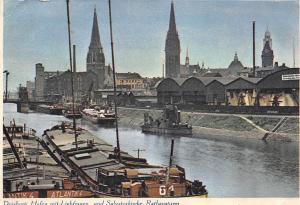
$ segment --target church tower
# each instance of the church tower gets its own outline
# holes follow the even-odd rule
[[[175,78],[180,77],[180,42],[177,30],[176,31],[176,26],[174,8],[174,4],[172,1],[171,6],[170,16],[169,25],[169,29],[167,35],[165,46],[165,59],[166,73],[166,77],[168,77]]]
[[[188,51],[188,47],[187,49],[185,63],[186,67],[188,67],[190,63],[189,58]]]
[[[268,30],[265,32],[265,36],[263,40],[263,45],[264,45],[261,57],[262,59],[262,67],[273,66],[273,62],[274,56],[272,48],[272,41],[271,34]]]
[[[97,18],[96,7],[94,10],[93,26],[92,29],[91,39],[87,56],[86,67],[87,65],[87,71],[94,70],[94,71],[100,69],[104,67],[105,63],[105,59],[102,46],[101,44]]]

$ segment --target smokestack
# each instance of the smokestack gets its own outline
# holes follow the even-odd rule
[[[76,45],[73,45],[73,70],[75,74],[76,71]]]
[[[295,62],[295,45],[294,36],[293,39],[293,68],[295,68],[296,67]]]
[[[253,21],[253,77],[255,77],[255,21]]]

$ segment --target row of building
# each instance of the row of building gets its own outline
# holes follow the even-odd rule
[[[178,78],[167,78],[157,83],[156,87],[157,91],[157,98],[158,104],[188,104],[199,105],[203,104],[214,105],[249,106],[299,106],[299,69],[295,68],[291,68],[289,69],[281,69],[269,74],[263,78],[235,77],[200,77]]]

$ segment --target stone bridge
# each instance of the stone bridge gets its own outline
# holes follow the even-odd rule
[[[51,101],[30,101],[30,100],[26,102],[27,101],[23,101],[18,98],[13,98],[15,99],[10,98],[12,99],[6,99],[8,100],[3,99],[3,103],[12,103],[17,104],[17,112],[23,112],[20,110],[22,110],[21,108],[25,106],[30,108],[34,110],[37,107],[35,106],[42,104],[51,105],[55,104]]]

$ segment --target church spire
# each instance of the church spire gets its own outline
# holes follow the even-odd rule
[[[177,32],[176,27],[175,15],[174,8],[174,4],[172,0],[171,7],[170,15],[169,26],[169,32]]]
[[[187,46],[186,56],[185,63],[188,67],[189,63],[189,60],[188,47]]]
[[[171,77],[175,78],[180,77],[180,42],[177,30],[176,29],[175,15],[174,8],[174,4],[172,0],[171,7],[169,23],[169,29],[167,33],[167,36],[165,46],[165,59],[166,77]]]
[[[101,44],[99,31],[98,24],[97,16],[96,7],[94,9],[93,26],[92,30],[90,46],[88,47],[93,48],[97,48],[101,49],[101,53],[102,51],[102,46]]]
[[[93,71],[101,69],[105,64],[105,58],[102,47],[100,39],[100,35],[99,31],[98,24],[97,16],[96,7],[94,9],[93,24],[92,28],[91,39],[87,56],[87,70],[93,70]]]

